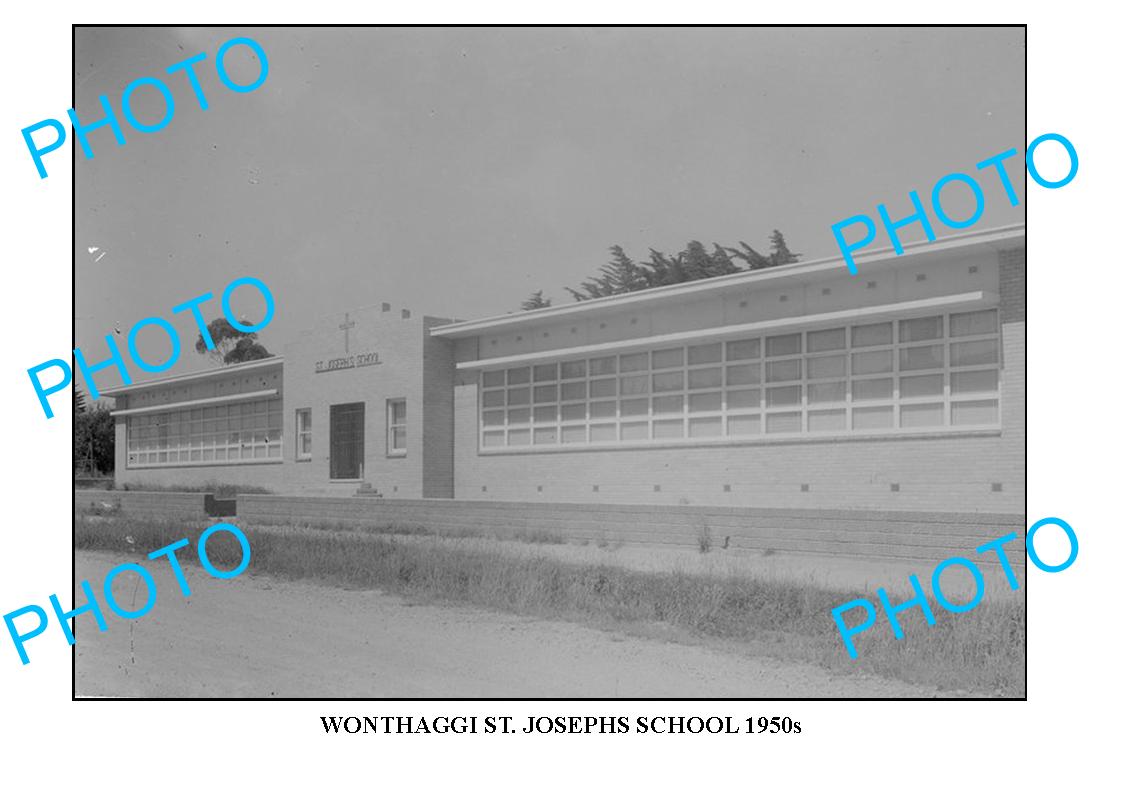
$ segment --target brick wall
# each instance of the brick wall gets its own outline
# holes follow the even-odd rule
[[[426,334],[422,352],[423,386],[422,423],[423,437],[421,441],[422,469],[422,496],[428,498],[452,498],[453,494],[453,385],[455,369],[452,342],[431,337]],[[425,332],[433,326],[448,323],[443,319],[425,318]]]
[[[714,547],[747,550],[934,560],[973,553],[974,548],[1011,531],[1024,536],[1024,516],[1013,514],[979,514],[936,512],[863,512],[806,509],[794,510],[688,506],[663,507],[560,503],[523,503],[447,500],[390,500],[301,496],[243,495],[238,498],[238,521],[248,527],[255,525],[285,525],[423,528],[434,533],[536,539],[546,535],[560,540],[657,545],[698,548],[700,536],[707,532]],[[1012,562],[1024,566],[1024,548],[1012,543],[1007,550]]]
[[[952,292],[971,287],[999,291],[1002,332],[1001,431],[834,439],[826,441],[760,439],[734,443],[621,450],[481,453],[478,438],[478,388],[475,374],[458,374],[455,390],[455,498],[459,500],[505,500],[535,502],[596,502],[610,504],[706,505],[867,510],[948,511],[1023,513],[1025,502],[1025,250],[1021,247],[1000,255],[953,263],[963,283],[950,286]],[[927,290],[950,270],[951,264],[923,268],[930,278],[925,283],[896,274],[903,290]],[[466,361],[493,354],[473,339],[458,341],[457,360]],[[967,276],[966,264],[980,264],[977,274]]]
[[[208,517],[205,507],[205,492],[147,492],[112,490],[74,490],[75,508],[78,512],[90,510],[101,512],[117,510],[128,516],[178,517],[184,519],[207,521]]]

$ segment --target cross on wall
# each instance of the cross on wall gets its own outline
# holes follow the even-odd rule
[[[344,332],[345,342],[345,353],[349,353],[349,331],[355,326],[355,322],[349,318],[349,313],[345,313],[345,321],[337,327]]]

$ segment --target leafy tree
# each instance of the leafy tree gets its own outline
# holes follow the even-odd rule
[[[521,303],[521,310],[527,311],[549,307],[553,304],[549,298],[544,298],[542,289],[533,293],[525,300]]]
[[[73,435],[74,458],[76,471],[98,475],[103,475],[114,471],[114,453],[115,431],[113,419],[107,406],[97,404],[74,416]]]
[[[234,364],[268,358],[273,356],[260,342],[249,337],[243,337],[236,342],[234,346],[224,357],[224,364]]]
[[[218,318],[208,324],[207,329],[214,344],[214,349],[208,350],[201,332],[198,336],[195,346],[196,353],[208,355],[217,365],[227,365],[268,358],[273,356],[263,345],[257,342],[257,332],[244,332],[235,328],[224,318]],[[251,325],[249,321],[242,318],[239,322],[243,325]]]

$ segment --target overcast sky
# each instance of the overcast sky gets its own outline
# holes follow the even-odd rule
[[[619,244],[640,261],[651,247],[675,253],[692,239],[765,248],[773,227],[806,259],[837,254],[830,224],[884,203],[904,216],[910,188],[926,196],[937,179],[1013,146],[1024,152],[1025,75],[1023,29],[582,29],[82,28],[76,34],[77,113],[84,121],[100,119],[99,93],[119,108],[122,89],[138,76],[163,76],[176,97],[176,116],[164,130],[144,136],[125,125],[128,144],[119,148],[106,128],[90,133],[95,159],[76,158],[76,336],[91,363],[107,353],[102,337],[119,325],[121,346],[134,321],[155,314],[174,320],[186,346],[174,373],[207,367],[210,361],[193,353],[194,326],[188,317],[173,318],[170,307],[247,274],[266,280],[277,298],[277,315],[261,339],[273,351],[324,316],[385,301],[429,315],[472,319],[512,311],[532,290],[543,289],[557,304]],[[218,46],[237,35],[260,42],[270,62],[267,82],[253,93],[236,94],[221,86],[213,66]],[[992,171],[979,177],[989,200],[979,228],[1024,221],[1024,204],[1010,208]],[[197,70],[210,107],[202,112],[183,75],[164,76],[166,67],[201,51],[208,55]],[[243,47],[229,55],[230,74],[240,83],[252,80],[259,66]],[[135,94],[136,115],[150,123],[163,113],[154,89]],[[140,347],[156,362],[167,352],[157,330]],[[1018,196],[1024,196],[1025,171],[1011,168]],[[949,211],[962,206],[949,187]],[[250,301],[238,309],[261,315]],[[118,381],[103,371],[103,387]]]

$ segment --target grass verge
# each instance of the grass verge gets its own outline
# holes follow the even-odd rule
[[[746,644],[751,652],[783,660],[816,664],[843,674],[864,672],[930,687],[935,691],[1021,698],[1025,693],[1025,610],[1021,601],[984,601],[968,614],[951,614],[931,600],[937,621],[930,627],[915,607],[899,615],[906,638],[895,639],[884,618],[856,638],[859,660],[850,661],[829,611],[861,594],[823,588],[702,574],[650,572],[561,561],[546,554],[505,557],[439,537],[344,534],[310,531],[273,532],[245,527],[253,554],[249,571],[292,579],[311,579],[329,585],[370,588],[538,616],[639,626],[661,624],[699,637]],[[193,543],[177,553],[182,560],[195,560],[195,542],[205,526],[142,518],[76,516],[74,541],[79,549],[113,550],[144,554],[187,536]],[[208,557],[221,568],[233,568],[240,560],[240,550],[230,535],[220,534],[208,543]]]

